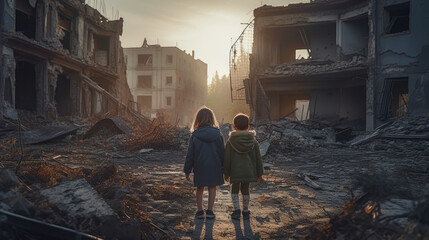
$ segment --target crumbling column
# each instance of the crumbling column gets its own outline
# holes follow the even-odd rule
[[[376,22],[377,15],[377,11],[376,0],[371,0],[368,13],[369,29],[368,55],[368,78],[366,84],[366,130],[369,131],[373,130],[375,127],[375,93],[375,86],[377,75],[377,45],[376,40],[377,30],[377,20]]]

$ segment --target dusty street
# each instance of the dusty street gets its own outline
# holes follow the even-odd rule
[[[84,140],[71,136],[51,142],[34,145],[23,145],[24,156],[18,174],[22,183],[15,192],[20,192],[19,198],[27,199],[32,204],[26,205],[31,216],[42,221],[58,224],[108,239],[139,239],[140,234],[145,239],[198,239],[202,238],[225,239],[299,239],[307,236],[313,227],[325,225],[344,211],[345,203],[354,201],[372,190],[357,182],[359,178],[370,176],[386,179],[383,188],[389,189],[389,178],[406,179],[400,187],[410,191],[412,198],[393,194],[393,199],[416,202],[425,192],[425,186],[428,181],[428,170],[427,141],[421,140],[395,142],[380,140],[370,146],[360,147],[317,140],[313,137],[297,137],[286,128],[277,142],[273,140],[268,152],[263,158],[264,166],[264,181],[251,184],[250,220],[231,220],[232,205],[228,183],[218,187],[214,211],[216,215],[215,220],[194,220],[196,210],[194,186],[186,181],[183,172],[183,166],[186,153],[186,145],[189,134],[186,130],[180,130],[180,147],[165,149],[149,149],[130,151],[124,143],[129,137],[124,134],[109,136],[109,131],[103,130]],[[91,213],[91,209],[86,209],[88,199],[79,199],[60,207],[60,203],[53,204],[51,199],[39,196],[38,192],[51,191],[55,186],[73,182],[83,178],[94,188],[101,198],[91,200],[99,205],[105,201],[119,219],[120,223],[112,223],[103,217],[81,214],[71,218],[63,216],[72,215],[73,207],[83,203],[79,211]],[[20,157],[16,142],[12,143],[2,140],[3,152],[2,164],[4,168],[14,169]],[[258,129],[261,138],[267,138],[270,128],[263,126]],[[88,225],[77,224],[79,217],[92,219]],[[106,226],[120,225],[122,230],[106,231]],[[388,205],[381,205],[384,213],[397,209]],[[320,134],[320,130],[306,130],[307,134],[315,131]],[[84,191],[84,186],[79,190],[74,187],[73,191]],[[85,132],[80,129],[76,135],[81,135]],[[299,124],[292,122],[285,122],[282,124]],[[294,147],[299,141],[302,147]],[[207,192],[204,200],[207,207]]]

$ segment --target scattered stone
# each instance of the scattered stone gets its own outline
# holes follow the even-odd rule
[[[154,150],[153,148],[145,148],[143,149],[142,149],[138,152],[141,153],[148,153]]]
[[[88,183],[85,179],[76,179],[78,180],[64,182],[59,184],[58,185],[41,191],[41,194],[47,197],[48,201],[54,204],[61,210],[65,211],[71,216],[84,215],[88,216],[93,215],[100,217],[114,215],[113,211],[107,204],[98,194]]]

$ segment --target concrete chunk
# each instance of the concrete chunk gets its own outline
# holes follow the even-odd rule
[[[70,216],[83,215],[90,215],[92,214],[98,217],[101,217],[114,215],[114,211],[110,207],[98,194],[85,179],[79,179],[77,180],[64,182],[58,185],[41,191],[42,195],[46,196],[49,202],[54,203],[60,209],[67,212]]]

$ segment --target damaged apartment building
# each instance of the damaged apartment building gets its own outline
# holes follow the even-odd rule
[[[39,116],[43,118],[53,119],[64,116],[73,116],[84,117],[116,111],[121,111],[128,106],[128,101],[132,101],[132,96],[126,81],[126,65],[119,37],[122,33],[123,19],[111,21],[104,17],[95,9],[86,4],[84,0],[9,0],[0,2],[1,37],[0,42],[1,49],[0,106],[0,117],[16,119],[18,114]]]
[[[140,47],[124,49],[127,61],[127,69],[128,83],[135,101],[137,102],[142,114],[147,117],[154,118],[160,113],[167,115],[168,120],[172,121],[184,126],[189,125],[193,119],[196,109],[200,107],[205,103],[207,90],[207,64],[200,60],[195,58],[195,51],[189,54],[176,47],[163,47],[159,45],[149,45],[145,39],[143,45]]]
[[[427,28],[429,21],[429,1],[425,0],[316,0],[309,3],[293,4],[279,7],[263,6],[254,10],[254,28],[252,53],[250,59],[250,74],[246,90],[246,99],[250,104],[254,120],[270,119],[277,120],[287,115],[295,117],[299,120],[313,119],[331,123],[349,123],[356,128],[372,130],[391,118],[409,114],[424,114],[429,112],[429,32]]]

